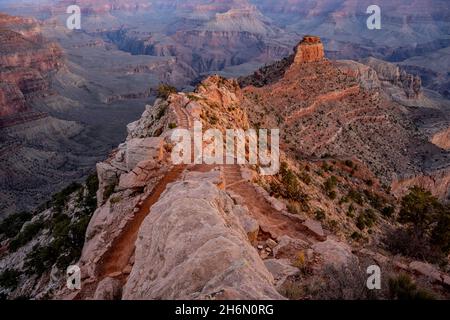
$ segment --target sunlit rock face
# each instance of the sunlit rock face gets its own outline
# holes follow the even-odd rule
[[[307,62],[315,62],[320,61],[324,59],[324,47],[322,43],[320,38],[315,36],[305,36],[296,48],[295,51],[296,52],[294,60],[294,64],[299,64]]]

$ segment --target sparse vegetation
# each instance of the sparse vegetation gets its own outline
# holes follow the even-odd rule
[[[364,203],[364,198],[362,194],[358,191],[354,189],[351,189],[348,194],[348,198],[352,200],[354,202],[359,205],[363,205]]]
[[[360,213],[360,214],[357,219],[356,225],[360,230],[364,230],[367,228],[372,228],[374,224],[375,224],[377,220],[377,216],[375,212],[371,209],[367,209]]]
[[[105,201],[110,198],[110,197],[114,192],[117,185],[117,182],[116,182],[107,186],[104,191],[103,197],[104,201]]]
[[[157,97],[165,100],[172,94],[176,93],[177,91],[178,90],[174,87],[170,85],[162,83],[162,84],[159,85],[157,89]]]
[[[0,225],[0,234],[2,234],[9,238],[15,237],[20,231],[25,223],[30,220],[32,219],[32,217],[31,213],[27,212],[21,212],[8,216],[5,220],[4,219]]]
[[[96,206],[96,193],[98,189],[98,180],[95,173],[87,178],[86,183],[86,191],[81,200],[83,205],[83,209],[72,217],[62,212],[54,212],[53,217],[45,223],[51,232],[52,240],[48,245],[40,247],[36,245],[33,249],[26,257],[24,266],[27,274],[32,274],[41,275],[45,272],[49,271],[55,263],[59,269],[64,269],[80,257],[85,238],[86,230]]]
[[[403,227],[396,230],[388,234],[385,241],[392,252],[401,254],[415,258],[435,262],[442,262],[450,251],[450,206],[441,204],[429,191],[419,187],[413,187],[407,195],[403,197],[399,214],[398,221],[403,223]]]
[[[282,163],[281,166],[279,176],[280,183],[277,181],[273,181],[271,184],[271,191],[274,195],[282,197],[289,200],[296,201],[305,205],[307,204],[307,196],[302,192],[300,182],[298,176],[288,167],[287,163]]]
[[[322,210],[320,209],[316,211],[315,216],[316,220],[322,221],[326,219],[326,213]]]
[[[10,242],[9,247],[10,251],[15,251],[22,247],[32,240],[43,228],[44,227],[44,223],[41,219],[37,221],[32,223],[27,224],[22,232],[21,232]]]
[[[61,212],[64,208],[68,201],[70,197],[70,195],[82,188],[82,185],[78,183],[74,182],[60,192],[57,193],[53,195],[52,200],[52,206],[55,212]]]
[[[422,289],[418,288],[416,284],[412,281],[410,277],[404,274],[389,279],[389,290],[391,299],[400,300],[433,300],[437,298],[429,292]]]
[[[11,289],[14,290],[17,286],[19,282],[19,278],[21,274],[19,271],[11,269],[7,269],[1,273],[0,276],[0,287],[7,289]]]
[[[332,200],[336,199],[337,195],[335,189],[337,185],[337,178],[334,176],[330,176],[325,182],[323,186],[324,189],[326,193]]]

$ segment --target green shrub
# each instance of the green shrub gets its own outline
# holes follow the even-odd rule
[[[29,224],[25,227],[23,231],[18,234],[10,243],[9,245],[9,249],[13,252],[22,247],[32,240],[43,228],[44,227],[44,223],[41,219],[37,221]]]
[[[160,84],[157,89],[157,97],[162,99],[166,99],[172,94],[177,93],[177,89],[174,87],[170,85],[166,84]]]
[[[316,220],[322,221],[326,219],[326,213],[322,210],[320,209],[316,211],[315,216]]]
[[[381,211],[382,215],[387,218],[392,218],[395,212],[395,207],[393,206],[388,206],[384,207]]]
[[[351,189],[348,194],[348,198],[350,199],[354,202],[360,205],[363,205],[364,203],[364,198],[362,194],[358,191],[354,189]]]
[[[413,282],[409,276],[403,274],[396,277],[389,279],[389,291],[391,299],[400,300],[432,300],[436,299],[433,294],[421,289],[417,288],[417,285]]]
[[[53,240],[49,245],[42,247],[35,247],[27,256],[25,262],[25,268],[27,273],[41,275],[45,272],[49,271],[55,262],[59,269],[64,269],[80,257],[82,248],[84,244],[86,230],[90,220],[90,215],[81,216],[72,221],[67,215],[59,214],[54,217],[51,222],[53,225],[51,229]]]
[[[52,200],[52,205],[54,209],[55,212],[61,212],[69,200],[71,195],[75,192],[82,188],[82,185],[76,182],[74,182],[60,192],[53,195]]]
[[[32,219],[32,217],[31,213],[27,212],[23,212],[19,213],[13,214],[4,219],[0,225],[0,234],[4,234],[7,238],[11,238],[16,236],[20,231],[25,223],[26,222]]]
[[[364,190],[364,193],[368,200],[371,206],[375,209],[381,212],[383,209],[385,205],[386,200],[384,199],[380,196],[375,193],[372,193],[372,192],[368,190]]]
[[[97,192],[99,188],[99,182],[98,177],[96,172],[90,175],[89,175],[85,182],[87,190],[87,195],[83,200],[83,205],[85,208],[85,212],[86,214],[90,214],[94,212],[96,210],[97,206]]]
[[[351,238],[356,241],[358,241],[362,239],[363,238],[361,234],[360,233],[355,231],[355,232],[352,233]]]
[[[19,278],[21,274],[18,270],[7,269],[1,273],[0,276],[0,287],[2,287],[6,289],[10,289],[14,290],[17,286],[19,282]]]
[[[431,229],[437,220],[438,212],[441,208],[441,206],[437,199],[428,191],[419,187],[413,187],[408,195],[404,196],[401,203],[401,209],[399,215],[399,221],[410,226],[413,232],[421,238],[426,237],[431,231]]]
[[[104,201],[105,201],[110,198],[110,197],[114,192],[117,185],[117,182],[114,183],[109,185],[105,187],[105,188],[103,196]]]
[[[355,208],[353,204],[351,204],[348,209],[347,214],[347,216],[353,218],[355,215]]]
[[[442,251],[444,255],[448,255],[450,252],[450,205],[448,205],[444,208],[442,210],[438,216],[436,225],[431,234],[431,243],[435,246],[439,247],[441,251]]]
[[[312,182],[312,180],[309,174],[305,172],[303,172],[299,174],[299,177],[306,185],[310,185]]]
[[[374,211],[370,209],[367,209],[361,213],[360,214],[357,219],[356,226],[361,230],[368,228],[370,229],[376,222],[377,221],[377,217]]]
[[[112,197],[110,201],[112,203],[110,204],[115,204],[120,202],[122,199],[122,197],[118,196],[116,197]]]
[[[354,164],[353,165],[353,161],[349,160],[346,160],[345,163],[346,166],[350,168],[353,168]]]
[[[158,121],[159,120],[165,115],[167,111],[167,107],[165,106],[164,106],[160,108],[156,116],[156,120]]]
[[[177,124],[175,123],[170,123],[169,125],[169,129],[173,129],[177,128]]]
[[[306,196],[301,189],[299,180],[296,174],[288,167],[287,163],[281,163],[280,171],[282,186],[279,191],[282,197],[292,200],[302,202],[307,201]]]
[[[27,274],[31,275],[36,274],[40,276],[45,272],[49,271],[53,265],[56,261],[60,253],[51,243],[50,245],[42,247],[35,246],[31,252],[27,255],[24,266]]]
[[[337,195],[335,191],[334,191],[337,185],[337,178],[334,176],[330,176],[325,182],[323,186],[324,189],[327,195],[332,199],[336,199]]]

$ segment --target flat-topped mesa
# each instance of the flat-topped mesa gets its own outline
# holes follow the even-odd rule
[[[323,60],[325,56],[324,53],[324,47],[320,37],[306,35],[308,36],[304,36],[303,40],[299,43],[295,49],[295,53],[294,64],[299,64],[307,62],[315,62]]]

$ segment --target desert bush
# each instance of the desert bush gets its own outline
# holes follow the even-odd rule
[[[425,290],[418,288],[416,284],[412,281],[410,277],[404,274],[400,275],[389,279],[389,286],[390,298],[394,300],[433,300],[437,298],[431,293]]]
[[[324,210],[320,209],[316,211],[315,216],[316,220],[322,221],[326,219],[326,214]]]
[[[275,184],[271,183],[271,189],[273,193],[284,198],[299,202],[306,203],[308,199],[306,195],[302,192],[298,176],[288,167],[287,163],[282,162],[280,169],[279,178],[281,181],[281,185],[276,186]]]
[[[407,228],[397,230],[399,235],[393,239],[388,240],[389,247],[395,252],[399,252],[406,255],[432,261],[440,260],[444,260],[446,255],[450,252],[450,207],[442,204],[428,191],[419,187],[413,187],[407,195],[403,197],[398,220]],[[408,240],[407,244],[401,244],[400,240]]]
[[[19,213],[13,214],[4,219],[0,225],[0,234],[4,234],[7,238],[11,238],[16,236],[20,231],[25,223],[30,220],[32,219],[32,217],[31,213],[27,212],[23,212]]]
[[[345,163],[346,166],[350,168],[353,168],[354,164],[353,161],[350,160],[346,160]]]
[[[362,194],[358,191],[354,189],[351,189],[348,194],[347,197],[357,204],[362,205],[364,204],[364,198]]]
[[[312,183],[312,179],[310,175],[306,172],[301,172],[299,175],[300,180],[302,180],[306,185],[310,185]]]
[[[371,209],[367,209],[360,213],[360,214],[357,219],[356,225],[360,230],[364,230],[367,228],[371,228],[375,224],[377,220],[377,216],[373,210]]]
[[[44,226],[44,223],[41,219],[37,221],[29,224],[25,226],[24,230],[17,235],[10,243],[9,245],[9,249],[14,252],[25,245],[29,242],[42,230]]]
[[[392,218],[395,212],[395,207],[393,206],[385,206],[381,211],[382,215],[387,218]]]
[[[373,292],[367,288],[366,284],[367,278],[366,270],[361,265],[356,262],[352,262],[345,266],[337,267],[332,265],[328,265],[323,268],[323,270],[319,276],[320,281],[309,291],[313,293],[313,298],[319,300],[361,300],[374,299]]]
[[[384,199],[380,196],[375,193],[373,193],[368,190],[364,190],[364,193],[367,198],[370,205],[375,209],[381,212],[385,206],[386,200]]]
[[[280,290],[280,294],[290,300],[299,300],[304,297],[305,294],[303,286],[299,281],[286,281],[288,282],[284,283]]]
[[[114,192],[117,185],[117,182],[115,182],[111,184],[107,186],[106,185],[103,195],[104,202],[105,201],[111,197],[111,196]]]
[[[17,286],[19,282],[19,278],[21,274],[19,271],[11,269],[7,269],[1,273],[0,276],[0,287],[7,289],[11,289],[14,290]]]
[[[442,251],[444,255],[448,255],[450,252],[450,205],[447,205],[440,213],[437,218],[437,223],[431,234],[431,243],[435,246],[439,247],[441,251]]]
[[[54,211],[58,213],[62,211],[69,200],[71,195],[75,192],[80,190],[82,187],[82,185],[76,182],[72,182],[69,186],[65,188],[60,192],[57,193],[52,196],[52,206],[54,210]]]
[[[177,89],[174,87],[170,85],[166,84],[160,84],[157,89],[157,97],[162,99],[166,99],[172,94],[177,93]]]
[[[87,191],[87,195],[85,196],[83,200],[83,204],[84,210],[86,214],[90,214],[94,212],[97,207],[97,196],[96,194],[99,188],[99,182],[98,177],[96,172],[88,176],[85,183]]]

